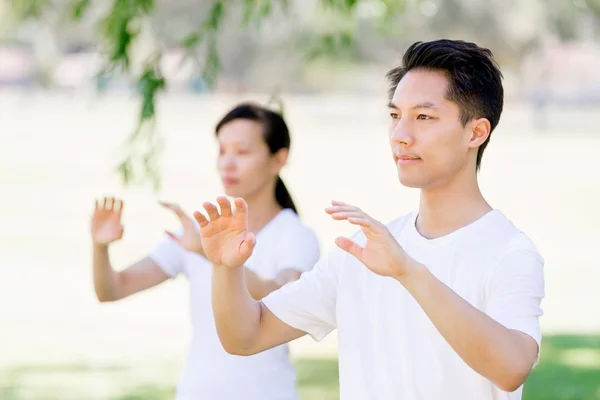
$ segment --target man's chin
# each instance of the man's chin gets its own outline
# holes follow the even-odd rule
[[[409,188],[414,188],[421,189],[423,185],[421,181],[417,179],[415,179],[411,177],[403,176],[399,174],[399,180],[402,185]]]

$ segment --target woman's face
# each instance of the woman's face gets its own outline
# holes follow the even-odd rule
[[[259,122],[243,119],[237,119],[224,124],[218,132],[219,154],[217,164],[225,192],[228,196],[248,198],[262,190],[268,185],[273,183],[281,167],[275,155],[271,155],[268,147],[264,139],[263,127]]]

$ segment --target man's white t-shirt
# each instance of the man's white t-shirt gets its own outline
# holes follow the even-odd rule
[[[181,273],[188,278],[190,285],[192,336],[184,374],[177,388],[177,400],[238,400],[297,400],[295,371],[289,357],[287,344],[250,357],[234,356],[224,351],[217,335],[211,304],[211,265],[207,259],[194,253],[186,251],[169,237],[156,246],[149,256],[172,278]],[[273,279],[282,269],[293,268],[304,272],[310,270],[318,260],[320,253],[317,237],[311,229],[304,225],[292,210],[284,209],[257,234],[257,242],[252,255],[245,265],[266,279]]]
[[[376,275],[354,257],[336,248],[300,279],[272,293],[262,301],[276,316],[287,324],[308,333],[316,340],[321,340],[334,329],[338,330],[340,389],[341,400],[414,400],[418,399],[511,400],[521,399],[522,387],[511,393],[504,392],[469,367],[447,343],[415,300],[400,283],[392,279]],[[446,236],[430,240],[421,236],[415,227],[417,212],[398,218],[386,226],[409,255],[426,266],[441,281],[474,306],[508,328],[521,331],[531,336],[539,345],[541,341],[539,318],[542,314],[540,306],[544,294],[543,260],[532,242],[498,210],[493,210],[475,222]],[[367,240],[360,231],[351,238],[362,246]]]

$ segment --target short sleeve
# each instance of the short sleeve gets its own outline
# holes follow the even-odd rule
[[[545,295],[544,268],[544,260],[530,241],[521,235],[511,243],[508,250],[498,263],[490,277],[487,287],[487,303],[486,312],[489,316],[509,329],[521,331],[532,337],[540,346],[542,337],[539,321],[539,317],[543,314],[541,303]]]
[[[301,226],[300,229],[294,230],[281,244],[280,248],[278,249],[279,253],[277,263],[279,271],[287,268],[292,268],[304,272],[311,270],[319,260],[320,254],[320,248],[318,240],[314,232],[305,226]]]
[[[343,259],[343,254],[341,250],[335,248],[329,255],[319,260],[313,269],[303,274],[299,280],[288,284],[268,295],[263,301],[267,308],[286,324],[309,334],[317,341],[323,340],[336,326],[336,309],[340,264]]]
[[[151,251],[148,256],[151,259],[158,264],[163,271],[172,278],[174,278],[181,273],[185,273],[184,265],[185,251],[177,242],[167,236],[166,238],[159,242]],[[182,233],[178,231],[174,234],[179,235]]]

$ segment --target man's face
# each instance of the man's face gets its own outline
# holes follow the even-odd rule
[[[423,189],[432,189],[452,181],[457,174],[465,168],[469,168],[478,146],[473,147],[473,123],[461,124],[459,105],[446,99],[449,81],[443,72],[424,70],[414,70],[407,73],[398,84],[390,104],[391,122],[389,132],[390,143],[400,182],[405,186]],[[473,172],[476,166],[472,164]]]

